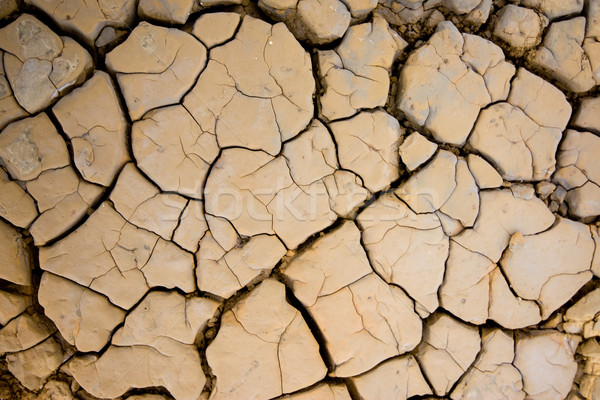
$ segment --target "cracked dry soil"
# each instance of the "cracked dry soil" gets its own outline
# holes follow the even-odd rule
[[[600,399],[600,0],[5,0],[0,3],[0,400],[255,400],[534,399]]]

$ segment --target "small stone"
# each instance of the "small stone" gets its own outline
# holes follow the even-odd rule
[[[542,181],[536,185],[536,192],[540,197],[543,200],[545,200],[553,193],[557,187],[556,185],[550,182],[546,181]]]

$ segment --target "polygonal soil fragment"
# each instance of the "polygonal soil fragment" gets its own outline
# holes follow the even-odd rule
[[[243,241],[228,222],[212,217],[208,217],[211,230],[201,239],[196,257],[198,266],[196,270],[197,285],[199,289],[223,298],[228,298],[235,292],[255,280],[266,276],[286,253],[286,249],[282,242],[275,236],[260,234]],[[229,240],[224,240],[225,236]]]
[[[0,258],[4,264],[0,270],[0,278],[19,285],[27,286],[31,285],[31,262],[30,255],[21,236],[18,231],[8,224],[0,220]]]
[[[9,321],[17,316],[27,309],[31,304],[33,302],[29,296],[13,293],[5,291],[0,291],[0,325],[7,325]]]
[[[472,227],[479,212],[479,198],[477,186],[464,158],[458,158],[451,152],[441,149],[429,164],[401,184],[395,192],[398,197],[417,213],[430,213],[438,211],[443,223],[447,225],[458,225],[460,230],[464,227]],[[455,229],[448,229],[450,226],[444,226],[446,233],[450,234]]]
[[[51,110],[71,141],[75,165],[85,180],[105,186],[110,186],[119,170],[129,159],[129,154],[127,148],[127,124],[111,79],[107,74],[98,70],[85,84],[60,100]]]
[[[115,28],[127,28],[132,21],[135,14],[135,0],[108,1],[94,0],[93,1],[79,0],[69,0],[68,2],[57,0],[26,0],[26,2],[39,8],[48,15],[62,28],[68,31],[73,31],[84,38],[89,44],[93,44],[96,38],[104,27],[109,26]]]
[[[328,43],[343,36],[349,26],[351,15],[343,1],[337,0],[300,0],[296,2],[289,2],[277,0],[260,0],[258,4],[260,8],[273,18],[280,21],[285,21],[287,25],[294,34],[295,37],[300,40],[307,40],[313,44],[323,44]]]
[[[175,194],[162,193],[148,181],[143,176],[132,163],[128,163],[122,170],[109,198],[113,203],[116,211],[120,213],[129,222],[138,227],[151,231],[166,240],[170,240],[179,223],[179,218],[187,203],[186,199]]]
[[[412,355],[408,355],[392,359],[381,364],[374,369],[360,376],[351,378],[351,380],[360,396],[363,398],[373,400],[385,400],[390,399],[405,400],[410,397],[432,394],[431,389],[423,377],[421,370],[416,360]]]
[[[58,36],[45,25],[31,15],[23,14],[16,20],[0,30],[0,49],[4,50],[4,70],[17,100],[26,111],[33,114],[43,109],[50,104],[53,100],[70,87],[82,83],[93,65],[92,59],[87,51],[71,38]]]
[[[143,171],[157,184],[165,191],[175,191],[183,195],[203,199],[203,188],[209,168],[219,153],[219,149],[214,133],[203,130],[185,108],[181,104],[163,108],[149,112],[142,120],[134,123],[132,130],[132,142],[133,152],[139,168]]]
[[[330,225],[337,217],[330,208],[328,193],[321,176],[314,176],[317,180],[309,185],[299,185],[294,182],[292,173],[286,162],[284,156],[273,157],[261,151],[253,151],[237,148],[225,149],[214,165],[206,184],[205,193],[206,214],[222,217],[229,220],[241,236],[250,236],[261,234],[277,234],[288,248],[295,248],[312,234],[321,230]]]
[[[385,359],[412,350],[421,338],[421,322],[415,312],[413,303],[399,288],[385,284],[371,269],[364,251],[360,244],[360,233],[352,221],[347,221],[341,227],[317,240],[311,247],[290,261],[283,272],[295,295],[306,308],[315,321],[324,337],[327,350],[334,364],[333,375],[343,377],[357,375],[370,369]]]
[[[42,245],[55,238],[72,227],[82,218],[89,207],[97,201],[103,190],[101,187],[83,181],[71,167],[69,154],[65,143],[46,114],[42,113],[34,117],[27,118],[8,125],[0,135],[0,161],[14,178],[21,182],[28,192],[37,203],[37,208],[41,214],[29,228],[36,245]]]
[[[517,335],[516,342],[514,365],[518,368],[523,378],[523,389],[529,399],[560,399],[565,398],[570,390],[573,379],[577,370],[577,364],[574,359],[574,354],[579,340],[574,337],[550,330],[543,330]]]
[[[417,303],[418,309],[426,314],[433,312],[438,306],[437,290],[444,277],[444,267],[448,254],[448,237],[444,234],[439,218],[433,214],[416,214],[400,200],[392,194],[385,194],[359,214],[357,219],[362,231],[362,240],[375,271],[388,282],[400,285]]]
[[[120,396],[130,389],[152,386],[163,386],[178,400],[196,400],[204,387],[205,379],[197,349],[193,344],[199,332],[206,327],[207,320],[212,317],[218,305],[215,301],[194,297],[188,299],[175,292],[168,293],[152,292],[126,318],[124,326],[117,331],[112,340],[112,345],[100,356],[82,356],[74,358],[68,365],[78,383],[86,390],[97,397],[110,398]]]
[[[31,314],[23,313],[11,321],[5,326],[0,329],[0,355],[19,352],[26,350],[42,342],[52,335],[56,330],[50,321],[40,314]]]
[[[321,113],[326,119],[333,120],[351,116],[362,109],[374,108],[385,105],[388,95],[390,82],[389,71],[395,58],[408,44],[395,32],[391,29],[383,18],[375,15],[372,22],[353,26],[348,30],[339,46],[334,50],[318,51],[319,74],[326,92],[320,97]],[[363,42],[369,42],[370,46],[365,46]]]
[[[44,308],[45,314],[55,323],[65,340],[82,352],[99,351],[104,347],[109,340],[114,328],[125,319],[125,311],[111,304],[107,298],[87,288],[68,280],[47,272],[42,275],[38,295],[39,304]]]
[[[397,106],[410,121],[431,131],[435,139],[447,143],[461,145],[465,142],[481,108],[494,101],[505,100],[508,94],[510,78],[514,75],[514,67],[504,60],[504,55],[499,47],[480,37],[467,34],[461,34],[451,22],[441,22],[427,44],[412,53],[402,68]]]
[[[15,98],[10,85],[7,79],[4,67],[4,52],[0,50],[0,129],[2,129],[9,123],[27,115],[27,113],[19,104]]]
[[[567,310],[564,317],[565,322],[564,325],[565,331],[571,333],[580,334],[582,333],[585,338],[592,336],[596,336],[595,333],[597,321],[596,315],[600,312],[600,289],[595,289],[595,290],[587,294]]]
[[[428,160],[435,152],[438,146],[417,132],[413,132],[404,140],[399,148],[399,152],[401,160],[410,171],[414,170]]]
[[[124,309],[129,309],[140,300],[150,287],[160,286],[168,288],[178,287],[185,292],[192,292],[195,288],[193,272],[194,264],[192,255],[182,250],[175,245],[160,238],[153,233],[136,227],[128,222],[105,202],[74,232],[54,245],[40,249],[40,267],[45,270],[74,281],[81,285],[106,295],[112,303]]]
[[[600,150],[600,138],[592,133],[567,130],[558,155],[558,169],[554,176],[554,181],[559,184],[568,191],[565,198],[569,208],[569,213],[577,218],[590,219],[600,214],[600,166],[597,155]]]
[[[140,0],[137,10],[140,17],[147,19],[174,24],[184,24],[193,10],[195,4],[194,0]]]
[[[434,314],[425,325],[423,341],[419,347],[416,356],[436,395],[445,396],[454,384],[458,380],[474,361],[481,347],[481,340],[477,329],[461,322],[445,314]]]
[[[573,118],[572,123],[575,127],[594,132],[595,134],[600,134],[600,121],[597,117],[600,112],[600,97],[590,97],[582,100],[578,109]]]
[[[38,211],[33,198],[16,182],[10,179],[4,170],[0,168],[0,216],[16,226],[24,228],[28,227],[38,215]]]
[[[523,384],[520,372],[512,364],[514,357],[514,341],[512,336],[499,329],[485,329],[482,335],[482,349],[477,359],[470,368],[469,372],[461,379],[456,387],[452,392],[450,397],[454,400],[477,398],[491,400],[496,399],[519,400],[524,399]]]
[[[338,147],[338,155],[341,167],[352,171],[361,177],[366,187],[373,192],[377,192],[388,186],[399,177],[398,144],[403,133],[397,120],[382,110],[371,112],[362,112],[347,120],[331,123],[330,126]]]
[[[536,12],[530,9],[511,4],[508,4],[501,9],[498,15],[498,18],[492,34],[510,45],[512,50],[518,54],[522,54],[526,50],[540,43],[543,29],[548,23],[546,18],[537,14]]]
[[[218,13],[209,13],[201,15],[195,22],[193,27],[192,34],[196,37],[209,49],[210,49],[227,41],[233,37],[240,23],[241,19],[240,14],[232,12],[220,12]]]
[[[277,399],[286,400],[351,400],[348,390],[344,384],[320,384],[312,389],[296,394],[283,396]]]
[[[482,254],[494,262],[498,262],[512,235],[518,232],[524,235],[531,235],[544,231],[554,223],[555,218],[542,201],[535,196],[533,188],[529,186],[512,185],[511,189],[503,189],[480,192],[480,211],[473,227],[465,230],[452,239],[468,250]]]
[[[555,153],[562,135],[560,129],[538,125],[519,108],[505,102],[493,104],[481,112],[469,140],[469,144],[479,151],[496,165],[505,180],[541,180],[548,179],[555,169]]]
[[[278,154],[281,148],[281,142],[292,138],[308,125],[314,113],[312,98],[315,86],[310,58],[283,23],[274,25],[246,16],[243,20],[234,40],[212,50],[205,70],[190,93],[185,98],[183,104],[200,126],[201,131],[215,134],[220,147],[239,146],[256,150],[263,150],[272,155]]]
[[[520,297],[538,302],[542,311],[542,318],[546,319],[553,312],[575,294],[592,276],[590,269],[595,246],[590,230],[586,225],[560,217],[552,228],[540,233],[524,236],[520,233],[513,234],[509,246],[500,263],[513,289]]]
[[[39,390],[45,380],[59,368],[63,361],[63,352],[61,346],[54,338],[50,337],[36,346],[21,352],[8,354],[6,358],[8,369],[23,385],[30,390]]]
[[[125,42],[106,55],[106,64],[110,71],[116,73],[119,85],[124,96],[131,119],[138,120],[149,110],[162,106],[178,103],[194,83],[199,74],[204,68],[206,60],[206,48],[192,36],[178,29],[156,26],[143,21],[132,32]]]
[[[580,13],[583,8],[584,0],[565,0],[561,1],[551,0],[524,0],[520,2],[527,7],[538,9],[551,20],[567,15]]]
[[[533,61],[534,65],[543,69],[569,89],[575,92],[584,92],[593,88],[597,83],[593,78],[589,59],[582,47],[585,35],[586,20],[583,16],[569,20],[552,23],[545,36],[542,46],[537,49]]]
[[[250,397],[257,399],[267,399],[307,387],[323,378],[327,370],[319,354],[319,346],[313,337],[300,312],[286,302],[284,285],[276,281],[269,279],[263,282],[247,297],[238,302],[234,307],[223,315],[220,329],[215,340],[209,345],[206,351],[208,363],[216,377],[216,386],[211,396],[215,399],[246,399]],[[240,381],[240,376],[247,377]]]

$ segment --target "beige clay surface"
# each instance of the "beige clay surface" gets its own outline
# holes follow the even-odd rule
[[[0,400],[600,400],[600,0],[0,0]]]

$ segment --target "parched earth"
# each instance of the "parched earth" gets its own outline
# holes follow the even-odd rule
[[[385,400],[396,399],[509,400],[600,399],[600,0],[45,0],[4,0],[0,4],[0,400],[200,400]]]

